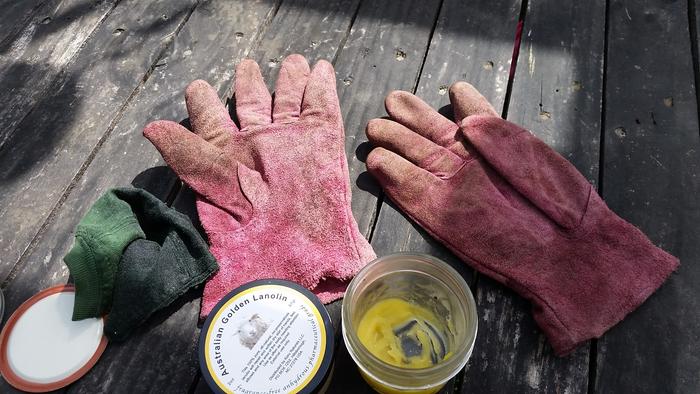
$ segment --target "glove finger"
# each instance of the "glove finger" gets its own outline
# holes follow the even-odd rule
[[[472,115],[484,115],[501,117],[494,108],[482,94],[472,85],[466,82],[460,81],[455,83],[450,87],[449,92],[450,99],[453,109],[455,120],[458,124],[465,118]]]
[[[186,89],[185,98],[191,125],[194,132],[208,142],[222,149],[229,141],[231,132],[238,130],[234,122],[231,120],[227,110],[219,98],[217,92],[205,81],[201,80],[197,80],[190,83]]]
[[[199,194],[226,211],[240,221],[250,216],[253,208],[241,191],[237,176],[237,163],[228,155],[223,154],[223,150],[206,141],[177,123],[169,121],[156,121],[147,125],[143,132],[145,137],[150,140],[161,154],[166,162],[177,175],[181,179]]]
[[[342,123],[342,119],[336,89],[336,84],[335,73],[332,65],[328,62],[320,59],[312,69],[304,95],[301,108],[301,118],[305,119],[310,118],[314,118],[335,124]]]
[[[250,59],[244,59],[238,66],[236,70],[235,87],[236,112],[242,129],[253,126],[271,124],[272,102],[272,98],[266,86],[257,63]]]
[[[464,162],[460,157],[449,150],[413,132],[401,124],[385,119],[373,119],[367,124],[366,133],[369,139],[374,145],[382,147],[397,153],[420,167],[429,171],[439,178],[448,178],[460,169]]]
[[[450,147],[461,137],[457,136],[457,132],[458,128],[457,124],[444,117],[419,98],[411,93],[403,91],[394,91],[389,94],[385,100],[385,106],[388,113],[392,118],[415,132],[444,147]]]
[[[309,78],[310,70],[309,66],[305,58],[298,54],[294,54],[285,58],[282,63],[276,84],[272,115],[274,123],[288,123],[298,120],[301,110],[301,105],[307,83]]]
[[[223,151],[179,124],[171,121],[155,121],[146,126],[143,133],[159,151],[166,162],[180,178],[189,183],[188,179],[195,177],[207,172]]]
[[[419,167],[397,154],[382,147],[379,147],[372,150],[367,157],[366,164],[368,170],[378,181],[387,194],[404,209],[409,207],[405,206],[412,203],[417,203],[421,195],[427,191],[432,190],[440,180],[427,170]]]

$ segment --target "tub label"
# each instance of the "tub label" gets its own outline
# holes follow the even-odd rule
[[[225,392],[246,394],[279,393],[295,393],[303,389],[316,374],[323,361],[327,340],[322,317],[317,308],[307,297],[294,289],[277,285],[262,285],[250,288],[234,296],[218,309],[207,330],[205,345],[205,355],[207,367],[214,382]]]

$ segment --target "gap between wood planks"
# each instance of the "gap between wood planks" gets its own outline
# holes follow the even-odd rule
[[[0,286],[3,290],[14,279],[26,256],[30,254],[36,246],[40,237],[44,232],[49,224],[54,220],[67,198],[78,183],[104,143],[110,136],[114,129],[133,100],[138,94],[142,87],[152,74],[157,64],[164,55],[170,50],[175,38],[187,22],[194,11],[200,3],[196,1],[195,5],[190,8],[182,21],[177,27],[174,34],[167,38],[168,43],[163,48],[153,61],[144,74],[141,80],[133,90],[121,106],[109,125],[105,132],[96,144],[68,185],[62,193],[60,198],[50,210],[49,214],[40,227],[24,251],[19,257],[7,276]],[[76,58],[97,29],[98,29],[121,1],[116,1],[112,9],[108,12],[81,46],[75,55],[71,62]]]
[[[434,33],[435,32],[444,2],[444,0],[442,0],[438,6],[432,25],[430,33],[427,40],[428,44],[426,47],[422,57],[420,66],[412,87],[411,92],[415,94],[419,85],[420,80],[427,57]],[[384,202],[385,194],[380,188],[376,203],[376,207],[370,222],[370,231],[367,239],[370,244],[374,235],[381,208]]]
[[[444,0],[441,0],[436,12],[427,41],[428,43],[425,49],[421,60],[421,64],[414,80],[411,92],[415,94],[419,85],[420,80],[430,47],[434,33],[436,29],[444,2]],[[370,231],[367,238],[368,242],[371,242],[374,235],[378,220],[385,197],[384,191],[380,189],[377,197],[375,210],[370,221]]]
[[[604,200],[604,195],[603,184],[605,167],[604,163],[605,145],[606,109],[606,99],[608,51],[609,38],[608,40],[610,21],[610,0],[606,0],[605,5],[604,37],[603,46],[602,66],[603,72],[601,84],[602,84],[601,99],[601,113],[599,146],[598,184],[597,191]],[[598,340],[593,338],[590,345],[589,352],[588,385],[588,393],[592,394],[596,392],[598,345]]]
[[[691,48],[691,54],[694,73],[694,78],[696,101],[698,116],[700,119],[700,92],[698,88],[700,83],[700,63],[698,49],[698,34],[696,18],[697,12],[696,0],[688,0],[688,9],[689,29]]]
[[[507,119],[509,104],[513,88],[513,84],[516,72],[522,38],[522,33],[526,18],[528,7],[528,0],[522,0],[519,14],[514,34],[511,62],[502,112],[502,118]],[[416,93],[422,77],[424,66],[426,62],[433,36],[436,29],[444,2],[445,0],[441,1],[436,14],[428,40],[428,44],[423,55],[421,64],[412,88],[412,93]],[[385,199],[385,194],[381,190],[377,200],[377,208],[374,216],[372,222],[371,230],[368,239],[370,243],[374,235],[380,211]],[[465,377],[464,370],[466,367],[455,376],[452,390],[455,393],[461,392],[463,381]],[[475,271],[470,287],[476,289],[478,285],[479,273]]]

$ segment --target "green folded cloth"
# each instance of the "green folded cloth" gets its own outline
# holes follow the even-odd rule
[[[188,217],[171,208],[145,190],[133,188],[116,188],[108,191],[97,201],[77,226],[75,246],[64,258],[74,279],[76,291],[73,320],[102,316],[108,312],[105,325],[105,334],[112,340],[123,340],[139,325],[155,312],[168,305],[191,288],[204,282],[218,267],[205,242],[195,228]]]
[[[64,258],[64,261],[69,268],[76,288],[76,295],[72,319],[77,320],[93,317],[100,317],[108,311],[112,300],[113,286],[120,258],[126,246],[134,240],[146,237],[128,203],[122,200],[115,194],[115,190],[110,190],[98,199],[79,223],[76,229],[74,246]]]
[[[207,244],[196,230],[188,217],[168,207],[158,199],[140,189],[119,189],[118,194],[123,200],[127,201],[138,218],[146,238],[135,240],[127,247],[121,259],[117,273],[112,308],[107,317],[104,331],[111,341],[121,341],[127,338],[135,328],[144,322],[155,312],[167,306],[191,288],[204,282],[218,267],[216,261],[209,251]]]

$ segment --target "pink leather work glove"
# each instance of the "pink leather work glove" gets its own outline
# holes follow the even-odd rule
[[[678,264],[678,260],[652,244],[642,232],[613,213],[583,176],[570,163],[525,129],[502,119],[481,94],[464,81],[451,86],[450,95],[456,121],[448,120],[411,93],[397,91],[390,94],[385,103],[391,120],[375,119],[368,124],[366,132],[371,142],[377,146],[367,157],[367,168],[379,181],[387,194],[404,212],[468,264],[516,291],[532,303],[534,318],[559,356],[566,355],[584,341],[601,335],[639,305],[662,284]]]
[[[273,101],[262,78],[258,65],[253,60],[243,60],[236,69],[235,84],[236,113],[240,122],[240,128],[233,122],[214,89],[204,81],[194,81],[187,88],[185,98],[193,132],[172,121],[156,121],[146,126],[144,134],[156,147],[173,171],[197,193],[197,210],[220,269],[205,286],[200,315],[204,318],[221,298],[234,288],[255,279],[274,278],[294,281],[310,289],[325,303],[342,297],[349,281],[364,264],[377,256],[360,233],[351,212],[349,177],[344,147],[344,130],[337,96],[334,70],[330,63],[320,60],[311,71],[305,59],[299,55],[290,55],[281,65]]]

